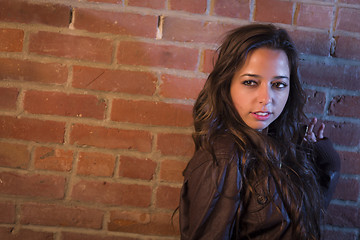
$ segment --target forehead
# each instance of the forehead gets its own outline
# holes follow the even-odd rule
[[[289,63],[288,58],[285,52],[285,51],[278,49],[262,48],[258,48],[253,50],[249,52],[243,65],[241,68],[255,68],[257,67],[261,69],[267,68],[271,69],[275,69],[283,67],[284,68],[288,70],[289,70]]]

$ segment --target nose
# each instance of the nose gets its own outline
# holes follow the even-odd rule
[[[270,87],[265,85],[264,85],[260,87],[258,96],[258,100],[260,104],[267,105],[272,102],[271,91]]]

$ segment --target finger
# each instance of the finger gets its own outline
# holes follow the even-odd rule
[[[307,133],[310,134],[312,133],[315,125],[317,121],[317,118],[313,118],[309,124]]]
[[[318,135],[317,135],[319,140],[324,138],[324,133],[325,125],[326,124],[322,123],[318,131]]]

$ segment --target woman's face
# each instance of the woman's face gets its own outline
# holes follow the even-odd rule
[[[261,48],[253,50],[249,53],[244,64],[235,74],[232,80],[230,90],[231,97],[235,107],[243,121],[250,127],[257,130],[261,130],[269,126],[282,112],[289,96],[290,82],[290,71],[288,59],[286,53],[282,50],[277,50],[266,48]]]

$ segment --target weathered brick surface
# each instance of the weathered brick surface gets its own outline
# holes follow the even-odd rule
[[[10,202],[0,202],[0,213],[1,211],[0,218],[0,223],[8,223],[8,224],[16,222],[15,221],[15,204]],[[1,237],[1,233],[0,234]],[[1,229],[0,231],[1,232]]]
[[[288,30],[299,51],[300,73],[307,96],[306,115],[315,116],[326,125],[324,135],[332,140],[341,157],[341,176],[330,206],[323,231],[324,240],[359,239],[360,155],[360,117],[358,109],[360,95],[360,33],[359,22],[360,2],[356,0],[160,0],[80,0],[76,1],[42,0],[0,0],[0,240],[11,240],[169,240],[179,239],[178,212],[172,216],[179,203],[179,193],[183,178],[182,173],[194,152],[192,107],[210,72],[217,57],[216,49],[228,30],[250,23],[272,23]]]
[[[333,12],[333,8],[332,6],[320,5],[310,4],[302,3],[304,4],[300,4],[300,7],[298,15],[297,24],[300,26],[305,26],[310,27],[327,29],[330,28]]]
[[[82,175],[104,176],[112,176],[114,171],[115,163],[115,158],[113,155],[100,153],[88,152],[81,152],[79,155],[77,174]]]
[[[77,29],[82,29],[93,32],[105,32],[123,35],[127,35],[142,36],[147,37],[154,38],[156,34],[157,20],[157,16],[135,14],[131,13],[123,13],[109,12],[87,9],[75,9],[75,22],[74,27]]]
[[[61,176],[44,175],[36,174],[20,174],[9,172],[0,172],[0,177],[1,181],[0,188],[0,194],[20,196],[27,196],[48,198],[55,199],[59,199],[63,198],[64,194],[65,182],[65,178]]]
[[[325,220],[326,220],[326,223],[340,227],[346,227],[359,228],[360,226],[360,213],[359,215],[360,208],[359,208],[355,206],[349,206],[343,205],[331,204],[328,209]]]
[[[19,91],[18,89],[14,88],[4,88],[0,87],[0,109],[9,110],[15,110],[16,108],[16,103]]]
[[[331,100],[329,108],[329,113],[330,115],[341,116],[347,117],[360,118],[360,111],[356,111],[355,108],[360,105],[360,97],[358,96],[346,96],[342,95],[340,96],[336,96]]]
[[[131,178],[136,179],[151,180],[154,178],[156,167],[157,167],[157,163],[150,159],[141,159],[133,157],[123,156],[120,157],[119,175],[120,177]]]
[[[156,197],[156,206],[160,208],[165,208],[169,209],[174,210],[179,206],[179,202],[180,188],[171,187],[167,186],[159,186],[157,190]]]
[[[205,0],[191,1],[193,0],[184,0],[180,1],[176,0],[169,0],[169,5],[171,10],[178,10],[185,11],[193,13],[197,13],[201,14],[205,13],[207,6],[207,1]]]
[[[34,53],[42,55],[47,55],[66,58],[98,62],[110,63],[111,61],[113,46],[111,40],[80,36],[70,35],[48,32],[40,31],[40,32],[31,34],[30,39],[29,49],[30,53]]]
[[[149,207],[151,199],[151,187],[144,185],[127,184],[117,183],[112,183],[104,181],[100,182],[91,181],[80,181],[75,184],[71,195],[72,199],[80,201],[100,203],[121,206],[145,207]]]
[[[176,104],[170,104],[162,102],[138,101],[127,100],[119,99],[115,99],[113,103],[111,119],[115,121],[128,122],[140,123],[144,124],[157,125],[184,126],[190,126],[192,123],[191,111],[192,113],[192,106],[188,105]]]
[[[349,8],[340,8],[338,14],[336,28],[338,30],[343,30],[351,32],[360,32],[360,26],[356,23],[360,21],[360,11],[359,9]]]
[[[5,167],[17,168],[24,169],[28,167],[30,158],[30,152],[27,146],[22,144],[17,144],[2,142],[0,142],[0,166]]]
[[[181,183],[183,181],[183,177],[182,173],[185,168],[187,164],[188,163],[183,161],[169,160],[165,160],[161,162],[160,169],[160,180],[164,181],[175,182]]]
[[[55,92],[31,91],[27,91],[25,95],[24,104],[24,109],[28,112],[36,114],[45,114],[66,116],[79,117],[102,119],[104,118],[106,103],[104,99],[100,99],[94,96],[88,95],[74,94],[70,94]]]
[[[242,1],[232,0],[215,0],[214,9],[214,14],[216,15],[229,17],[236,18],[245,19],[245,20],[249,19],[250,13],[249,9],[250,7],[249,2],[251,1],[247,0]]]
[[[65,83],[67,79],[68,71],[64,64],[58,63],[43,63],[35,62],[24,60],[20,60],[0,58],[0,80],[23,81],[46,83],[61,84]]]
[[[113,231],[135,233],[139,232],[144,234],[159,235],[164,235],[173,236],[179,234],[178,229],[178,225],[177,221],[174,221],[174,227],[171,223],[171,214],[161,213],[150,213],[142,211],[110,211],[110,221],[108,224],[108,230]]]
[[[292,18],[293,4],[292,2],[277,0],[259,0],[256,2],[255,15],[255,21],[263,22],[282,23],[289,24],[292,22]]]
[[[166,0],[128,0],[128,6],[146,7],[149,8],[160,9],[164,9],[165,7]]]
[[[77,145],[84,146],[93,146],[103,148],[117,149],[115,148],[125,149],[136,150],[144,152],[149,152],[151,149],[152,138],[149,132],[136,130],[124,130],[113,128],[109,128],[79,124],[77,124],[72,126],[70,142]]]
[[[61,171],[65,171],[67,172],[71,170],[74,156],[73,157],[74,154],[72,150],[68,150],[46,147],[39,147],[35,149],[35,154],[34,158],[35,160],[34,164],[35,168],[40,169],[48,170]]]
[[[237,26],[233,24],[225,24],[217,22],[188,20],[178,17],[165,17],[164,24],[164,31],[163,38],[169,40],[184,42],[195,42],[216,43],[220,43],[224,37],[226,33]]]
[[[171,155],[190,156],[193,154],[194,150],[194,145],[192,139],[190,135],[165,133],[160,133],[162,134],[158,134],[158,139],[157,146],[160,152],[165,155]]]
[[[15,29],[0,29],[0,52],[21,52],[23,48],[23,44],[24,32],[23,30]]]
[[[153,73],[147,72],[126,71],[120,70],[112,70],[106,69],[85,67],[79,66],[75,66],[73,70],[73,87],[87,89],[115,92],[127,93],[131,94],[152,95],[154,94],[156,87],[157,78]]]
[[[51,204],[26,203],[21,206],[22,216],[20,220],[21,224],[47,225],[48,226],[68,226],[88,228],[99,229],[101,226],[104,213],[99,210],[82,207],[71,207],[59,205]]]
[[[24,118],[19,118],[4,116],[0,116],[0,136],[3,138],[20,139],[30,141],[43,142],[47,142],[62,143],[64,138],[65,124],[61,122],[49,121],[40,120],[36,119]]]
[[[340,179],[336,188],[336,190],[334,194],[334,198],[337,199],[345,200],[354,201],[356,202],[359,196],[360,188],[360,183],[358,180],[354,179]]]
[[[190,48],[167,45],[157,45],[149,43],[141,42],[120,42],[118,48],[117,59],[119,64],[135,65],[152,66],[169,68],[189,70],[195,70],[197,65],[198,55],[198,50]]]
[[[14,231],[14,227],[0,227],[0,238],[6,240],[24,240],[22,239],[31,240],[54,240],[55,238],[54,233],[49,232],[35,231],[27,229],[19,229],[19,231]]]
[[[14,1],[2,1],[0,9],[0,21],[25,23],[32,24],[32,23],[39,24],[44,24],[52,26],[63,27],[68,26],[70,17],[70,6],[63,5],[57,4],[43,4],[33,3],[25,1],[19,0]]]

